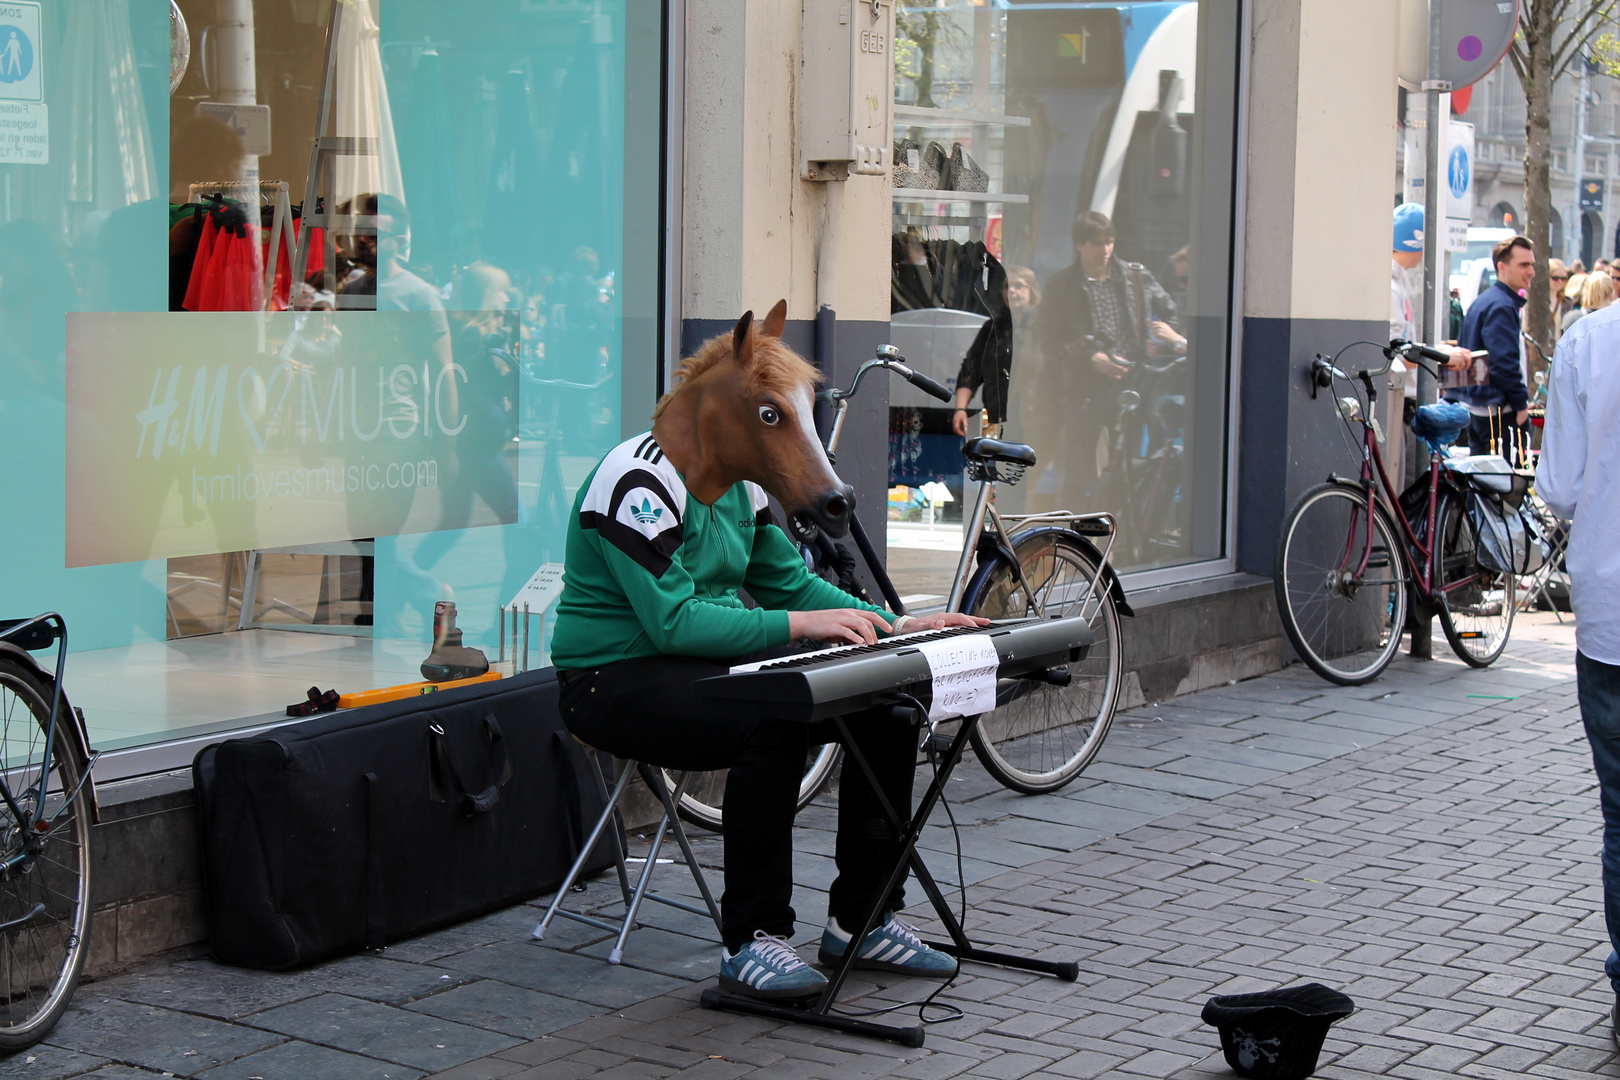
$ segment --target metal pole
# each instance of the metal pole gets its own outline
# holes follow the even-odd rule
[[[498,604],[497,608],[498,636],[499,647],[498,658],[498,663],[505,663],[505,646],[506,636],[505,609]]]
[[[229,104],[250,105],[256,103],[256,57],[254,0],[218,0],[213,27],[216,49],[218,73],[214,90],[216,101]],[[257,181],[260,175],[258,155],[243,155],[240,167],[240,178],[246,181]]]
[[[1434,342],[1444,335],[1437,334],[1437,298],[1441,287],[1442,253],[1447,242],[1447,229],[1441,195],[1441,157],[1444,138],[1441,94],[1449,93],[1452,85],[1439,79],[1441,60],[1441,2],[1431,0],[1427,77],[1422,86],[1426,99],[1426,163],[1424,189],[1425,225],[1422,337],[1425,342]],[[1435,379],[1420,367],[1418,382],[1417,400],[1420,405],[1434,401],[1436,396]]]
[[[522,670],[527,672],[528,668],[530,639],[530,615],[529,606],[527,602],[523,605],[522,658]]]
[[[1577,56],[1576,62],[1580,69],[1580,80],[1576,105],[1576,131],[1574,143],[1574,160],[1572,164],[1575,196],[1571,223],[1577,231],[1576,237],[1584,237],[1584,209],[1581,204],[1584,194],[1583,185],[1585,168],[1586,120],[1586,105],[1588,100],[1589,76],[1584,54]],[[1604,245],[1601,237],[1594,237],[1595,243],[1593,252],[1594,260],[1601,255]],[[1584,261],[1586,253],[1577,239],[1576,256]]]
[[[1420,334],[1425,342],[1432,343],[1442,337],[1437,332],[1437,299],[1441,294],[1441,255],[1448,241],[1448,230],[1441,198],[1441,160],[1443,141],[1441,95],[1450,91],[1450,84],[1439,79],[1441,59],[1441,0],[1430,0],[1427,76],[1422,85],[1426,100],[1426,152],[1424,191],[1425,225],[1423,301]],[[1420,603],[1415,603],[1409,618],[1411,656],[1420,659],[1432,659],[1432,612]],[[1435,379],[1427,370],[1419,366],[1416,403],[1420,406],[1434,401],[1437,396]]]

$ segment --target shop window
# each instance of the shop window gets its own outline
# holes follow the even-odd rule
[[[138,746],[277,714],[314,684],[350,692],[421,679],[437,603],[454,601],[464,642],[497,659],[504,633],[498,612],[545,562],[560,562],[565,511],[590,465],[620,438],[620,396],[626,380],[652,383],[657,257],[662,14],[657,5],[540,3],[524,0],[61,0],[46,4],[29,44],[42,78],[0,81],[0,107],[18,137],[0,137],[0,460],[26,527],[6,530],[0,615],[63,610],[72,629],[71,687],[100,749]],[[543,662],[543,624],[536,620],[531,665]]]
[[[905,386],[892,389],[889,554],[896,580],[922,605],[944,600],[961,540],[938,523],[961,521],[965,484],[959,448],[964,435],[992,432],[1033,445],[1040,462],[1023,483],[996,492],[1003,513],[1111,510],[1122,523],[1113,561],[1128,571],[1206,562],[1222,558],[1229,407],[1231,269],[1238,5],[1231,0],[983,6],[963,1],[898,12],[891,334],[911,362],[957,390],[958,414]]]

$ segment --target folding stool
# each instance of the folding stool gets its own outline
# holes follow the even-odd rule
[[[610,964],[620,964],[629,932],[634,928],[637,913],[644,900],[651,900],[698,915],[708,915],[720,932],[720,914],[675,808],[691,773],[680,773],[673,795],[665,784],[662,770],[639,761],[626,759],[613,791],[609,793],[593,754],[591,771],[606,805],[545,914],[531,936],[541,941],[554,918],[560,916],[618,934],[607,959]],[[562,909],[562,901],[577,880],[600,836],[616,818],[618,827],[610,829],[615,850],[617,872],[626,912],[621,924]],[[631,889],[626,868],[626,852],[621,837],[624,826],[618,807],[632,775],[639,775],[664,808],[637,884]],[[650,880],[668,828],[672,830],[708,910],[682,900],[650,891]]]

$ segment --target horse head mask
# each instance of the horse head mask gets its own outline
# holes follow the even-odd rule
[[[735,483],[745,480],[759,484],[784,507],[791,533],[801,541],[811,539],[818,527],[835,537],[846,534],[855,502],[853,491],[834,472],[813,426],[814,389],[821,377],[818,371],[780,340],[786,320],[786,300],[780,300],[758,326],[750,310],[740,318],[732,332],[711,338],[676,369],[672,388],[655,407],[653,429],[660,446],[684,476],[689,490],[700,502],[712,503]]]

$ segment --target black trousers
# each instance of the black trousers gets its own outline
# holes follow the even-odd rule
[[[729,768],[724,797],[725,886],[721,901],[723,941],[732,952],[751,940],[756,929],[788,938],[794,931],[792,832],[808,747],[834,739],[833,725],[808,725],[765,719],[731,703],[719,703],[697,696],[692,687],[698,679],[726,673],[727,663],[687,657],[642,657],[564,673],[561,700],[564,723],[573,734],[597,750],[674,770],[712,771]],[[829,913],[848,929],[856,928],[900,853],[899,837],[858,767],[846,755],[841,773],[835,858],[838,874],[829,891]],[[904,816],[910,811],[918,735],[912,726],[892,719],[885,712],[847,717],[847,725],[892,805]],[[888,898],[886,909],[900,910],[905,897],[899,885]]]

